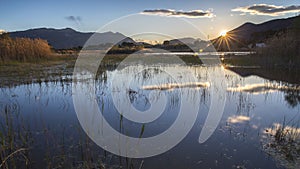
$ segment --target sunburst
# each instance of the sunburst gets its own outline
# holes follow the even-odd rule
[[[223,30],[220,32],[220,36],[225,37],[227,35],[227,31],[225,30]]]
[[[245,46],[245,44],[244,44],[235,37],[235,33],[237,32],[233,31],[227,32],[228,31],[224,30],[220,32],[220,36],[214,40],[212,42],[218,51],[219,50],[224,50],[225,47],[225,50],[229,50],[229,51],[233,48],[233,44],[239,44],[243,46]]]

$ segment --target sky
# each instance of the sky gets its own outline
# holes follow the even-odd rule
[[[185,24],[181,24],[177,20],[185,20],[201,31],[205,36],[212,37],[218,36],[224,30],[230,30],[237,27],[246,22],[260,23],[266,21],[278,18],[284,18],[297,15],[300,11],[300,0],[263,0],[265,1],[253,0],[183,0],[111,0],[107,1],[97,0],[68,0],[64,1],[60,0],[26,0],[22,1],[12,0],[0,0],[0,30],[11,31],[25,30],[27,29],[44,27],[51,28],[64,28],[69,27],[82,32],[92,32],[102,30],[118,31],[128,36],[138,32],[153,30],[152,32],[167,32],[176,28],[172,35],[180,37],[184,37],[189,36],[198,37],[197,33],[189,30]],[[106,29],[100,29],[106,26]],[[164,31],[159,30],[164,28]]]

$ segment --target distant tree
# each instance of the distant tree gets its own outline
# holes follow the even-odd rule
[[[168,46],[166,45],[170,45],[170,41],[167,41],[167,40],[163,42],[163,45]]]

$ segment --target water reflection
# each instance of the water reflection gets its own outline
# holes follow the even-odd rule
[[[250,117],[241,115],[237,116],[235,116],[229,117],[227,121],[230,123],[234,123],[232,124],[237,123],[241,123],[246,122],[250,120]]]
[[[279,91],[283,91],[285,92],[287,91],[298,92],[300,91],[300,87],[296,86],[279,85],[275,83],[264,83],[262,84],[251,84],[244,86],[232,87],[227,89],[228,91],[237,92],[244,92],[254,94],[263,94],[271,92]]]
[[[181,83],[183,84],[177,83],[169,83],[158,85],[154,85],[142,86],[142,89],[147,90],[171,90],[177,88],[196,88],[196,89],[209,87],[209,83],[208,82],[204,83],[199,82],[195,82],[193,83]]]
[[[290,106],[292,107],[296,107],[300,102],[300,92],[298,89],[297,91],[293,90],[286,90],[285,92],[284,90],[285,96],[284,95],[285,99]]]
[[[217,130],[209,140],[203,144],[198,144],[198,138],[209,108],[211,96],[211,92],[209,84],[208,71],[214,72],[214,67],[206,67],[195,65],[182,68],[181,65],[169,65],[170,68],[181,70],[189,69],[198,78],[196,83],[177,83],[155,67],[141,72],[135,70],[144,65],[137,64],[124,71],[122,77],[133,77],[133,81],[128,88],[109,88],[110,83],[116,82],[110,77],[119,70],[114,67],[107,68],[103,67],[99,68],[95,86],[96,100],[105,118],[113,128],[121,133],[138,138],[149,137],[163,132],[173,123],[177,116],[180,102],[179,90],[183,90],[190,102],[194,104],[199,104],[200,108],[195,126],[186,138],[175,148],[159,156],[145,159],[136,159],[122,158],[109,153],[96,146],[87,136],[81,128],[79,124],[73,107],[71,83],[67,81],[62,81],[22,85],[10,88],[1,88],[0,92],[1,132],[1,162],[13,152],[19,151],[3,164],[4,168],[23,168],[27,161],[29,168],[60,168],[177,168],[230,168],[234,167],[257,168],[291,168],[299,166],[299,123],[300,119],[299,108],[299,85],[274,81],[254,76],[242,77],[230,72],[226,72],[226,76],[228,87],[227,95],[228,97],[223,118]],[[138,110],[146,110],[151,106],[149,97],[152,90],[163,93],[169,98],[165,111],[157,120],[148,124],[134,123],[118,113],[112,102],[112,91],[119,97],[121,103],[124,93],[129,97],[130,103]],[[199,93],[201,97],[198,103],[194,102],[195,92]],[[288,123],[282,123],[284,118],[294,120]],[[80,87],[80,80],[76,83]]]
[[[271,156],[279,163],[283,166],[287,168],[297,168],[300,164],[300,128],[298,128],[298,124],[294,126],[287,125],[284,120],[283,124],[278,123],[274,123],[273,126],[264,129],[263,139],[264,149],[267,153]]]

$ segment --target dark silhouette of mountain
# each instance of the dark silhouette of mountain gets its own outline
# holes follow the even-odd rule
[[[231,49],[239,49],[243,47],[247,47],[249,44],[254,43],[258,43],[265,42],[267,39],[272,37],[280,32],[283,32],[290,29],[294,29],[296,24],[294,23],[299,22],[300,18],[300,16],[297,16],[288,18],[281,19],[277,19],[258,24],[256,24],[248,22],[230,31],[228,31],[226,36],[224,37],[220,36],[215,39],[212,40],[213,43],[218,50],[231,50],[229,49],[228,48],[228,44],[225,43],[229,43],[229,47],[231,44]]]
[[[248,22],[228,32],[229,36],[230,34],[234,34],[234,36],[240,39],[246,40],[250,40],[256,37],[253,37],[253,35],[255,36],[255,33],[264,32],[274,31],[278,31],[291,28],[293,27],[293,24],[300,16],[296,16],[298,17],[292,17],[284,19],[277,19],[273,20],[258,24],[255,24]]]
[[[207,51],[214,51],[214,48],[210,46],[210,41],[200,40],[202,39],[197,39],[189,37],[184,37],[186,38],[175,39],[169,40],[165,40],[162,45],[159,46],[163,49],[168,49],[168,50],[177,52],[179,51],[190,52]]]
[[[39,28],[35,29],[31,29],[23,31],[10,32],[10,36],[13,37],[36,38],[40,38],[48,41],[48,42],[53,48],[58,49],[67,49],[81,46],[82,47],[93,34],[93,39],[91,45],[112,44],[120,43],[125,42],[135,43],[135,41],[128,37],[120,33],[116,32],[117,33],[109,32],[99,33],[89,32],[85,33],[76,31],[70,28],[61,29],[45,28]]]

